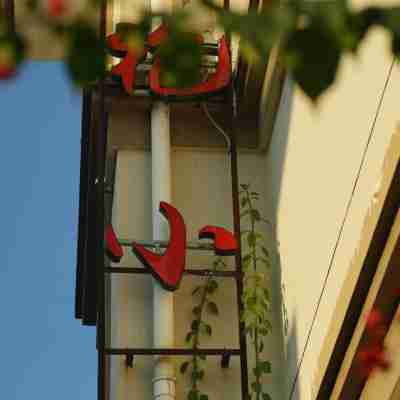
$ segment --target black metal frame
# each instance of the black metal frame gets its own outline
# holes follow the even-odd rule
[[[190,349],[186,348],[110,348],[106,346],[105,317],[105,277],[110,273],[149,274],[149,270],[142,268],[108,267],[104,255],[104,213],[105,176],[106,172],[105,166],[107,143],[108,114],[105,102],[106,94],[106,81],[102,80],[96,88],[98,99],[96,109],[99,123],[94,130],[92,125],[96,122],[93,116],[93,96],[91,91],[84,91],[83,99],[80,196],[78,251],[75,315],[86,325],[97,325],[98,373],[98,400],[106,400],[106,358],[112,355],[122,355],[126,357],[126,366],[133,367],[135,356],[172,355],[200,355],[221,356],[221,368],[228,368],[232,356],[240,356],[241,386],[242,400],[248,400],[247,346],[244,325],[239,319],[238,331],[239,339],[239,348]],[[240,238],[240,221],[236,139],[235,128],[236,110],[233,83],[225,93],[225,101],[228,100],[232,123],[230,127],[231,135],[231,147],[230,151],[234,231],[239,247],[235,255],[236,270],[213,272],[206,268],[185,270],[185,274],[196,276],[215,276],[235,279],[236,283],[238,313],[242,313],[243,305],[241,300],[243,289]],[[106,32],[106,0],[102,0],[99,33],[100,37],[105,40]]]
[[[1,8],[4,13],[5,17],[6,16],[8,28],[11,32],[15,32],[15,7],[14,0],[2,0],[0,3]]]

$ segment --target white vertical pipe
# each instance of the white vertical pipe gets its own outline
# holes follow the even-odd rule
[[[153,240],[169,240],[169,234],[168,223],[159,212],[159,201],[171,202],[171,153],[170,130],[170,114],[169,105],[163,102],[158,101],[153,103],[151,114],[152,173],[152,198],[153,220]],[[163,289],[155,280],[153,286],[153,339],[154,347],[174,347],[174,300],[173,293]],[[154,400],[175,400],[175,371],[173,359],[165,357],[156,357],[153,384]],[[172,0],[149,0],[152,13],[172,11]],[[152,24],[154,29],[161,21],[156,21]]]
[[[168,222],[164,218],[159,211],[159,201],[171,202],[171,155],[170,132],[170,123],[169,108],[168,104],[158,101],[153,104],[151,115],[152,166],[152,198],[153,220],[153,240],[168,240],[169,236]],[[174,347],[174,304],[173,293],[163,289],[157,281],[154,281],[153,288],[153,331],[154,347]],[[158,357],[156,360],[153,383],[154,400],[173,400],[175,397],[175,371],[173,360],[167,357]]]

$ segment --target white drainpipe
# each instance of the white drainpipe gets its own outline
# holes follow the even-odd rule
[[[152,173],[152,198],[153,220],[153,240],[168,240],[169,236],[168,223],[159,211],[159,205],[160,201],[171,202],[171,159],[170,126],[169,106],[165,103],[158,101],[153,104],[151,113]],[[172,292],[164,290],[156,280],[153,284],[153,333],[154,347],[174,347],[174,298]],[[175,400],[175,370],[173,361],[170,357],[156,357],[153,384],[154,400]]]

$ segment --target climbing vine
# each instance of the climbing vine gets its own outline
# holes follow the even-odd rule
[[[213,298],[219,286],[213,275],[218,270],[224,269],[226,265],[220,256],[214,260],[210,274],[201,285],[195,287],[192,293],[192,295],[196,302],[192,310],[193,318],[190,331],[186,334],[186,343],[190,344],[194,350],[198,348],[200,344],[200,340],[203,335],[212,336],[212,327],[205,319],[206,314],[213,315],[219,315],[218,307]],[[183,374],[190,371],[190,389],[187,396],[187,400],[208,400],[208,394],[202,393],[199,387],[199,382],[203,380],[205,372],[204,362],[207,356],[194,354],[190,359],[183,362],[180,367],[180,372]]]
[[[271,373],[271,363],[263,358],[262,354],[264,347],[264,339],[270,332],[272,327],[269,318],[270,309],[271,303],[270,293],[266,285],[265,272],[270,266],[270,259],[269,252],[265,244],[264,237],[258,230],[259,224],[264,223],[268,223],[268,221],[261,217],[260,213],[254,205],[259,198],[259,193],[250,190],[250,185],[242,184],[240,194],[241,200],[241,218],[248,225],[248,229],[242,230],[242,240],[244,241],[248,251],[242,258],[243,273],[243,302],[244,310],[241,318],[245,325],[246,332],[250,339],[254,354],[254,362],[252,370],[254,379],[250,386],[250,393],[251,399],[260,400],[268,400],[272,397],[263,389],[262,380],[263,375]]]

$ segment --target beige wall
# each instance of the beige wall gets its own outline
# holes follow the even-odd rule
[[[325,95],[318,107],[313,107],[289,78],[286,84],[265,167],[270,216],[274,220],[279,248],[281,283],[284,287],[283,305],[288,317],[288,327],[285,339],[286,364],[285,369],[287,392],[291,390],[295,377],[297,365],[305,348],[304,357],[292,399],[312,399],[316,394],[362,262],[372,230],[376,222],[393,165],[399,155],[395,151],[384,167],[384,160],[390,146],[399,148],[399,142],[390,144],[399,120],[398,101],[400,71],[396,65],[390,76],[381,107],[379,103],[391,65],[387,39],[380,31],[373,31],[357,58],[347,57],[341,67],[336,86]],[[374,126],[374,131],[343,229],[313,328],[309,337],[310,330],[349,200],[370,132]]]
[[[189,239],[196,239],[197,231],[206,224],[220,225],[232,230],[231,192],[227,153],[174,149],[172,162],[173,176],[173,203],[180,211],[185,219]],[[113,223],[119,237],[151,239],[151,212],[150,207],[151,185],[151,170],[150,153],[139,150],[118,152],[115,193],[113,213]],[[112,346],[152,346],[152,289],[150,276],[142,276],[114,275],[112,279]],[[152,362],[151,358],[137,357],[134,369],[125,369],[123,357],[113,357],[111,386],[112,400],[123,400],[130,398],[128,393],[135,393],[135,398],[150,399],[151,394]],[[221,280],[217,300],[221,314],[221,318],[209,317],[213,330],[212,340],[204,340],[204,346],[238,347],[235,287],[232,280]],[[230,369],[221,371],[219,358],[210,357],[207,363],[206,377],[201,387],[212,398],[240,399],[240,380],[238,359],[232,359]],[[184,277],[180,288],[175,295],[175,314],[176,346],[185,346],[184,338],[190,326],[192,305],[191,292],[198,278]],[[266,357],[271,360],[273,372],[266,381],[266,388],[275,399],[280,399],[279,390],[280,350],[279,318],[275,313],[270,316],[274,327],[274,334],[269,337],[266,343]],[[264,176],[264,157],[254,153],[240,155],[240,181],[248,183],[264,197],[266,188]],[[209,266],[213,258],[212,254],[202,254],[189,252],[187,266]],[[177,399],[184,399],[188,381],[178,373]],[[139,265],[138,261],[128,251],[120,265],[127,266]],[[266,213],[265,204],[259,208],[262,213]],[[232,259],[228,257],[227,261],[232,265]]]

